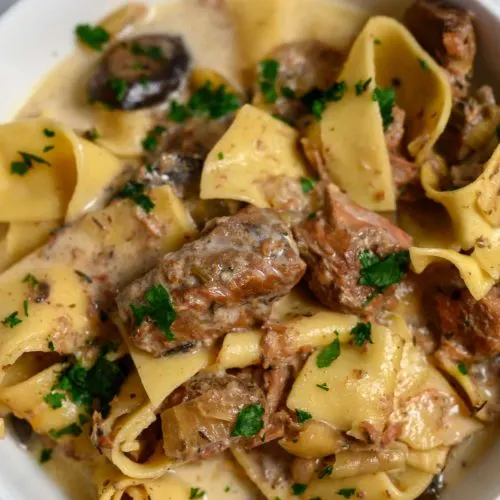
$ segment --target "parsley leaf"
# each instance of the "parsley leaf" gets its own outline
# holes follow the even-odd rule
[[[313,190],[314,186],[317,182],[317,180],[312,178],[302,177],[300,180],[300,182],[303,193],[308,193]]]
[[[288,99],[296,99],[296,92],[291,88],[287,86],[283,86],[281,89],[281,92],[284,97]]]
[[[260,432],[264,426],[262,418],[265,412],[263,408],[260,404],[252,404],[243,409],[239,414],[234,428],[231,434],[233,437],[237,436],[250,437],[254,436]]]
[[[349,498],[355,494],[356,490],[356,488],[343,488],[337,491],[337,495],[345,497],[345,498]]]
[[[307,488],[307,484],[295,483],[291,486],[292,492],[292,494],[296,496],[300,495],[305,492],[305,491]]]
[[[219,160],[223,160],[224,158],[224,153],[222,152],[218,152],[217,157]]]
[[[46,153],[54,149],[54,146],[52,145],[48,145],[43,148],[43,152]]]
[[[332,474],[333,472],[333,467],[334,466],[330,465],[328,466],[327,466],[318,473],[318,475],[319,479],[323,479],[323,478]]]
[[[96,128],[93,128],[86,131],[85,130],[84,136],[87,140],[92,141],[92,142],[96,140],[100,137],[100,135]]]
[[[118,194],[119,197],[124,198],[129,198],[142,208],[146,213],[150,213],[156,206],[149,196],[144,193],[145,187],[143,184],[135,182],[128,182],[122,189]]]
[[[148,132],[147,136],[143,139],[142,143],[143,149],[149,152],[155,152],[158,146],[158,139],[161,134],[166,130],[164,126],[156,126]]]
[[[142,45],[136,42],[133,42],[130,49],[133,54],[139,56],[145,56],[155,60],[161,59],[163,56],[163,52],[161,47],[155,46]]]
[[[18,318],[18,314],[17,310],[6,317],[1,321],[2,325],[3,325],[12,329],[13,328],[23,322],[22,321],[22,320]]]
[[[337,82],[325,90],[315,88],[310,91],[301,97],[301,101],[315,117],[318,120],[320,120],[328,102],[334,102],[339,101],[343,98],[345,93],[347,90],[347,85],[345,81]]]
[[[189,499],[192,500],[200,499],[201,497],[202,499],[205,494],[205,491],[200,488],[196,487],[192,487],[191,486]]]
[[[295,411],[297,419],[297,420],[299,423],[303,423],[307,421],[308,420],[312,419],[312,417],[311,413],[308,412],[303,410],[297,409]]]
[[[278,76],[279,68],[279,62],[275,60],[270,59],[266,60],[262,60],[259,65],[259,73],[260,75],[259,86],[265,101],[272,104],[276,102],[278,95],[276,88],[276,80]]]
[[[372,78],[371,77],[364,81],[362,80],[357,81],[355,85],[355,90],[356,96],[360,96],[361,95],[368,90],[368,88],[372,80]]]
[[[110,88],[114,91],[116,100],[119,102],[124,101],[122,100],[126,97],[127,89],[127,82],[123,79],[117,78],[113,78],[108,81],[108,84]]]
[[[311,106],[311,111],[315,117],[317,121],[321,120],[322,116],[323,113],[326,108],[326,103],[324,99],[320,99],[313,101],[313,102]]]
[[[316,367],[321,368],[329,367],[333,361],[335,361],[340,355],[341,350],[340,349],[340,341],[338,336],[334,341],[322,349],[319,353],[316,360]]]
[[[24,283],[28,283],[29,286],[33,288],[40,282],[38,280],[33,274],[29,273],[23,278],[22,282]]]
[[[76,437],[82,434],[82,430],[75,422],[69,425],[60,429],[50,429],[48,433],[53,439],[57,439],[65,435],[70,435]]]
[[[352,328],[350,334],[353,336],[352,343],[357,346],[360,347],[367,343],[373,344],[371,337],[371,323],[369,322],[365,323],[359,322],[356,326]]]
[[[423,59],[418,59],[420,66],[424,71],[429,71],[430,69],[429,65],[427,61]]]
[[[170,296],[167,289],[162,284],[150,286],[145,295],[146,305],[136,305],[132,304],[131,308],[136,320],[137,326],[140,326],[146,317],[150,318],[160,330],[164,332],[169,340],[176,339],[170,328],[177,316],[176,312],[172,304]]]
[[[381,88],[377,87],[373,90],[372,97],[373,101],[379,102],[378,103],[383,123],[384,131],[393,121],[392,110],[395,104],[396,94],[394,88]]]
[[[55,350],[55,346],[53,342],[54,341],[49,341],[48,344],[48,348],[50,352],[54,352]]]
[[[22,161],[11,162],[11,173],[19,175],[24,175],[32,168],[34,163],[44,164],[50,166],[50,163],[44,159],[36,155],[30,153],[19,151],[18,154],[22,157]]]
[[[42,464],[47,462],[51,459],[53,451],[53,449],[49,448],[45,448],[41,450],[39,461]]]
[[[44,128],[43,131],[43,133],[46,137],[51,138],[55,136],[55,132],[53,130],[46,128]]]
[[[462,362],[459,362],[457,366],[459,371],[462,375],[467,375],[468,373],[468,369],[466,365]]]
[[[379,257],[370,250],[363,250],[359,255],[361,266],[359,284],[374,287],[376,293],[382,293],[389,287],[394,284],[401,282],[409,268],[409,252],[405,250],[398,251],[383,258]]]
[[[76,35],[82,43],[83,43],[97,51],[102,51],[104,45],[109,41],[110,37],[109,33],[103,28],[99,26],[93,26],[89,24],[78,24],[75,30]]]
[[[327,391],[329,391],[330,390],[327,384],[328,383],[324,383],[320,384],[316,384],[316,388],[317,387],[322,390]]]
[[[66,398],[65,394],[63,393],[53,392],[44,396],[44,400],[47,404],[49,406],[53,409],[57,409],[62,407],[62,403]]]
[[[182,123],[191,116],[191,114],[186,106],[179,104],[176,100],[172,100],[170,110],[168,116],[169,119],[177,123]]]

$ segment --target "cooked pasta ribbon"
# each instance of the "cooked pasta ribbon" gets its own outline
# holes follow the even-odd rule
[[[374,99],[373,89],[393,87],[395,81],[402,83],[396,87],[396,102],[406,113],[408,148],[413,157],[420,161],[429,155],[433,146],[444,129],[449,117],[451,108],[451,96],[449,83],[444,73],[420,46],[403,25],[393,19],[384,17],[372,17],[354,43],[339,80],[346,83],[347,88],[341,99],[328,105],[320,123],[321,148],[329,174],[356,202],[369,209],[381,211],[395,210],[396,195],[392,178],[392,170],[385,141],[383,122],[378,103]],[[372,78],[365,92],[360,95],[353,90],[356,82],[364,82]]]

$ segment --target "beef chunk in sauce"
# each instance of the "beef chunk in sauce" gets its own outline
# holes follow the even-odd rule
[[[305,220],[294,226],[294,233],[297,239],[300,251],[308,266],[306,279],[312,291],[321,302],[332,309],[363,314],[369,314],[381,306],[395,288],[390,286],[383,295],[375,296],[377,291],[373,286],[360,285],[361,269],[360,257],[363,252],[370,251],[381,259],[399,251],[408,249],[411,244],[411,237],[383,217],[361,207],[353,202],[335,186],[331,184],[326,189],[324,210],[316,214],[312,214]]]
[[[107,106],[114,109],[133,110],[151,106],[163,102],[169,94],[179,87],[188,69],[190,57],[184,44],[180,37],[163,35],[144,35],[119,42],[108,50],[89,82],[88,87],[89,96],[93,100],[102,102]]]
[[[426,51],[430,53],[448,73],[455,97],[459,98],[467,94],[474,61],[476,53],[476,37],[471,15],[440,0],[417,0],[406,12],[404,19],[406,25]]]
[[[156,268],[123,290],[117,300],[121,316],[126,322],[130,330],[130,339],[138,348],[159,356],[184,346],[190,346],[198,342],[210,343],[227,332],[257,326],[263,323],[269,316],[273,302],[287,293],[298,283],[305,271],[305,264],[300,258],[298,250],[288,228],[272,210],[249,207],[232,216],[215,219],[209,223],[199,239],[182,247],[179,251],[167,254]],[[141,324],[137,325],[130,305],[144,304],[146,292],[158,284],[168,290],[177,317],[171,326],[171,332],[175,338],[170,340],[164,331],[158,328],[156,323],[147,318]]]
[[[316,40],[309,40],[288,43],[278,46],[265,59],[275,61],[279,64],[277,77],[274,82],[277,93],[277,100],[272,104],[266,98],[262,83],[264,80],[261,67],[257,68],[256,85],[254,103],[266,103],[272,105],[270,111],[278,115],[289,122],[294,122],[308,111],[306,106],[301,102],[300,98],[315,88],[320,89],[326,89],[334,83],[342,67],[345,56],[326,44]]]

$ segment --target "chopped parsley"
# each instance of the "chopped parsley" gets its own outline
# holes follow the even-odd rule
[[[116,100],[119,102],[124,101],[122,100],[126,97],[127,89],[127,83],[124,79],[118,78],[113,78],[108,81],[108,84],[110,88],[114,91]]]
[[[52,145],[48,145],[43,148],[43,152],[46,153],[54,149],[54,146]]]
[[[49,351],[54,352],[55,350],[55,346],[53,342],[54,341],[49,341],[48,343],[48,347]]]
[[[336,360],[340,355],[340,341],[338,337],[337,331],[337,338],[331,343],[322,349],[319,353],[316,360],[316,366],[319,368],[325,368],[330,366],[332,362]]]
[[[459,372],[463,375],[467,375],[468,373],[468,368],[463,362],[459,362],[457,365]]]
[[[55,132],[53,130],[46,128],[44,128],[43,133],[46,137],[51,138],[55,136]]]
[[[369,322],[365,323],[359,322],[356,326],[352,328],[350,333],[353,337],[351,343],[357,346],[361,347],[367,343],[373,344],[371,337],[371,323]]]
[[[219,152],[217,156],[219,160],[223,160],[224,158],[224,154],[223,152]]]
[[[200,499],[201,497],[202,499],[205,494],[205,491],[200,488],[196,487],[192,487],[191,486],[189,499],[192,500]]]
[[[260,62],[259,67],[259,86],[265,101],[266,102],[271,104],[276,102],[278,95],[276,88],[276,82],[279,70],[279,62],[275,60],[269,59]]]
[[[44,396],[44,400],[47,404],[49,406],[53,409],[57,409],[62,407],[62,404],[65,399],[66,401],[66,396],[64,393],[56,392],[52,392]]]
[[[374,39],[374,44],[377,45],[381,45],[382,43],[381,39],[377,38]]]
[[[140,326],[147,316],[159,329],[165,333],[168,340],[173,340],[175,337],[170,328],[177,316],[176,312],[172,304],[170,296],[167,289],[162,284],[152,286],[146,291],[145,295],[146,305],[136,305],[132,304],[131,308],[135,318],[137,326]]]
[[[93,141],[97,140],[100,136],[100,135],[96,128],[94,128],[87,130],[84,134],[84,136],[87,140],[92,141]]]
[[[39,282],[38,280],[33,274],[29,273],[23,278],[22,282],[25,283],[27,283],[30,287],[34,288]]]
[[[317,216],[317,212],[312,212],[308,214],[307,218],[308,220],[312,220],[316,218]]]
[[[307,484],[295,483],[291,486],[292,494],[296,496],[300,495],[305,492],[306,488],[307,490]]]
[[[26,298],[24,301],[23,299],[23,307],[24,313],[26,317],[29,317],[29,312],[28,310],[29,306],[29,302]]]
[[[75,30],[76,35],[81,42],[95,50],[102,51],[104,45],[109,41],[110,37],[109,33],[103,28],[99,26],[93,26],[89,24],[78,24]]]
[[[139,206],[147,213],[150,213],[156,206],[149,196],[144,193],[145,187],[143,184],[136,182],[131,181],[126,184],[118,194],[119,197],[124,198],[129,198],[135,202]]]
[[[65,435],[70,435],[76,437],[80,436],[82,432],[82,428],[75,423],[69,425],[60,429],[50,429],[48,433],[53,439],[57,439]]]
[[[343,488],[337,491],[337,495],[342,496],[346,498],[350,498],[352,496],[356,493],[356,488]]]
[[[405,250],[398,251],[383,258],[379,257],[370,250],[363,250],[359,256],[361,267],[359,283],[361,285],[375,287],[374,296],[379,293],[383,293],[387,288],[394,284],[401,282],[409,267],[409,252]]]
[[[143,139],[142,143],[143,149],[149,152],[155,152],[158,146],[158,139],[161,134],[166,131],[165,127],[159,125],[156,126],[148,132],[147,136]]]
[[[283,86],[281,89],[281,92],[284,97],[288,99],[296,99],[296,92],[291,88],[287,86]]]
[[[312,419],[312,417],[311,413],[308,412],[303,410],[297,409],[295,411],[297,419],[297,420],[299,423],[303,423],[307,421],[308,420]]]
[[[171,104],[170,110],[167,117],[174,122],[180,123],[192,116],[206,116],[211,119],[218,119],[233,111],[237,110],[241,105],[239,97],[231,92],[226,91],[226,85],[221,85],[214,89],[210,81],[206,81],[201,87],[196,90],[190,98],[186,105],[180,104],[174,100]]]
[[[301,97],[301,101],[309,110],[313,114],[317,120],[320,120],[328,102],[334,102],[339,101],[343,98],[345,93],[347,90],[347,85],[345,81],[337,82],[325,90],[315,88],[310,91]]]
[[[17,310],[6,317],[1,321],[2,325],[3,325],[12,329],[13,328],[23,322],[22,321],[22,320],[18,318],[18,314]]]
[[[381,88],[377,87],[373,90],[372,97],[373,101],[378,102],[379,107],[383,123],[384,131],[393,121],[392,110],[395,104],[396,93],[393,87],[385,88]]]
[[[327,466],[318,473],[318,475],[319,479],[323,479],[324,477],[329,476],[333,473],[333,467],[334,466],[330,465],[328,466]]]
[[[21,156],[23,161],[16,161],[11,163],[11,173],[23,176],[33,167],[34,163],[49,165],[50,167],[50,163],[44,159],[36,155],[29,153],[19,151],[18,154]]]
[[[252,437],[259,433],[263,429],[264,425],[262,417],[264,414],[264,408],[259,403],[246,406],[239,414],[235,426],[231,434],[233,437],[237,436]]]
[[[317,180],[313,178],[302,177],[300,180],[300,183],[303,193],[308,193],[313,190],[314,186],[317,182]]]
[[[427,61],[423,59],[418,59],[420,66],[424,71],[429,71],[430,69],[429,65]]]
[[[330,390],[327,384],[328,383],[324,383],[320,384],[316,384],[316,387],[324,391],[328,391]]]
[[[41,451],[39,461],[42,464],[47,462],[51,459],[53,451],[53,449],[51,448],[43,448]]]
[[[155,46],[142,45],[136,42],[133,42],[130,49],[133,54],[139,56],[145,56],[155,60],[161,59],[163,56],[163,52],[161,47]]]
[[[362,80],[357,81],[355,85],[355,92],[356,96],[359,96],[366,92],[372,80],[372,78],[371,77],[364,81]]]
[[[224,492],[226,492],[226,493],[230,491],[230,489],[231,489],[229,485],[227,485],[226,487],[225,485]]]

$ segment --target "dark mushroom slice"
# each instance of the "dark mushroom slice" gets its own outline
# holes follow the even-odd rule
[[[88,84],[88,92],[91,100],[102,102],[107,106],[113,109],[133,110],[152,106],[165,100],[169,94],[178,88],[184,77],[189,66],[190,56],[181,38],[176,36],[160,35],[145,35],[117,43],[107,51]]]

